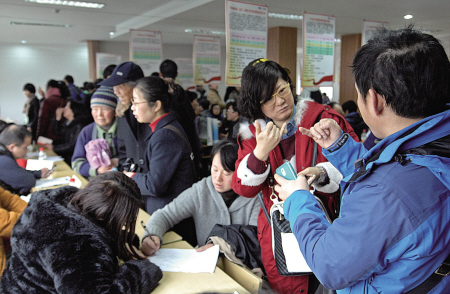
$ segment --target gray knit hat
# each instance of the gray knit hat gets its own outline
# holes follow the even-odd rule
[[[115,110],[116,108],[118,99],[116,95],[115,95],[112,87],[104,86],[100,86],[93,94],[91,98],[91,108],[95,106],[106,106],[110,107]]]

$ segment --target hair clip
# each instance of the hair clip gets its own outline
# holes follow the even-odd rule
[[[258,63],[261,62],[265,62],[269,60],[265,58],[261,58],[259,59],[252,64],[252,66],[254,66]]]

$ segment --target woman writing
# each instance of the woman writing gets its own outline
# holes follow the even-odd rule
[[[181,126],[170,111],[173,99],[169,93],[167,84],[159,77],[147,77],[138,80],[133,92],[132,107],[133,114],[139,123],[148,123],[153,131],[147,136],[146,164],[149,172],[141,173],[124,172],[136,182],[145,198],[147,212],[151,214],[158,209],[162,208],[194,183],[194,172],[189,143]],[[173,229],[192,245],[196,245],[194,228],[192,219],[190,225],[186,225],[185,221]]]
[[[2,293],[25,293],[29,292],[50,293],[137,293],[148,294],[155,288],[162,277],[162,272],[158,267],[140,256],[133,246],[135,235],[135,225],[142,197],[136,184],[126,176],[118,172],[108,172],[92,179],[83,190],[72,187],[63,187],[58,189],[41,191],[34,194],[21,217],[14,227],[11,239],[12,253],[0,285]],[[118,257],[125,262],[119,267]]]
[[[330,118],[335,120],[344,130],[357,139],[350,126],[346,123],[345,119],[329,107],[314,102],[310,99],[301,100],[295,105],[291,81],[285,69],[275,62],[264,59],[258,59],[253,61],[244,69],[241,82],[241,89],[238,107],[241,111],[241,115],[255,122],[250,125],[241,125],[239,137],[240,145],[236,171],[233,176],[232,189],[241,196],[254,197],[262,189],[264,206],[269,210],[273,203],[269,198],[273,191],[271,182],[276,169],[286,161],[290,161],[296,172],[300,171],[312,165],[314,146],[314,141],[298,131],[299,125],[309,129],[318,118]],[[261,247],[261,256],[270,286],[278,293],[313,293],[318,286],[318,280],[313,276],[296,276],[290,277],[280,276],[276,267],[272,249],[271,230],[265,215],[261,209],[258,220],[258,236]],[[330,193],[335,192],[338,188],[335,182],[334,185],[324,185],[322,191]],[[317,156],[317,162],[327,161],[318,149]],[[329,174],[330,183],[339,181],[339,176],[333,181],[336,175]]]
[[[260,207],[259,203],[256,198],[251,199],[242,197],[235,193],[231,188],[232,175],[234,173],[238,147],[236,142],[224,140],[213,146],[211,153],[212,162],[211,169],[211,176],[204,178],[182,193],[170,203],[163,208],[155,212],[147,223],[143,239],[142,252],[147,255],[152,255],[159,249],[162,242],[162,235],[180,221],[189,217],[193,217],[195,222],[197,240],[199,246],[205,245],[208,237],[215,224],[228,225],[235,224],[256,226],[258,214]]]

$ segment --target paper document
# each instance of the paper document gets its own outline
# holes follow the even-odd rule
[[[36,185],[35,188],[44,188],[53,186],[69,184],[70,180],[70,177],[67,176],[67,177],[58,178],[54,179],[41,179],[36,181]]]
[[[162,271],[171,272],[203,273],[214,273],[218,258],[219,252],[219,246],[215,245],[209,249],[202,252],[198,252],[194,249],[169,249],[163,248],[158,251],[154,256],[148,257],[149,260],[160,267]]]
[[[44,168],[45,168],[51,169],[53,166],[53,164],[55,162],[48,160],[28,159],[27,162],[26,169],[29,170],[33,171],[40,170]]]

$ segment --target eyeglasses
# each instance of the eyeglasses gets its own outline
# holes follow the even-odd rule
[[[274,105],[276,101],[276,96],[280,97],[281,98],[285,98],[291,93],[290,84],[291,83],[287,83],[287,84],[281,87],[276,93],[271,96],[271,99],[265,102],[264,101],[260,101],[260,105],[261,104],[264,106],[269,107]]]
[[[231,112],[233,113],[236,112],[232,109],[227,109],[227,112]]]
[[[143,103],[147,103],[147,101],[137,102],[136,102],[132,100],[131,103],[133,105],[142,104]]]

